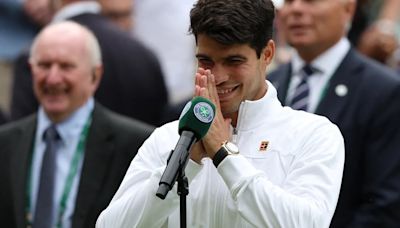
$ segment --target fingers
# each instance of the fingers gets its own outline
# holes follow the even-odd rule
[[[207,78],[204,78],[205,72],[206,71],[202,68],[198,68],[197,72],[195,76],[195,96],[202,96],[208,98],[208,95],[204,93],[207,92],[203,90],[205,90],[205,86],[207,83]]]
[[[212,158],[220,147],[223,141],[231,139],[231,134],[230,130],[231,120],[230,118],[225,119],[221,111],[215,78],[211,71],[208,69],[198,68],[195,78],[195,96],[201,96],[210,100],[216,107],[215,117],[212,124],[205,137],[201,140],[202,144],[202,147],[196,146],[195,153],[191,156],[192,160],[199,161],[199,158],[206,156]]]
[[[208,90],[209,96],[211,100],[217,107],[217,109],[220,109],[220,106],[218,94],[215,82],[215,76],[210,72],[212,71],[208,71],[207,73],[208,83]]]
[[[198,70],[195,76],[195,95],[204,97],[208,99],[210,99],[209,93],[208,76],[209,78],[208,74],[211,72],[209,70],[205,70],[202,68],[198,68]]]

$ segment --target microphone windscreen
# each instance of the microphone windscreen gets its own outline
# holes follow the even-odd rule
[[[187,103],[184,108],[180,116],[179,121],[179,135],[184,131],[189,131],[193,132],[197,140],[197,141],[201,139],[205,136],[209,129],[215,116],[215,105],[209,100],[203,97],[197,96]]]

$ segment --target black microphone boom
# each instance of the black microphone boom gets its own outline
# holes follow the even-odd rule
[[[186,166],[188,161],[189,152],[196,141],[196,139],[193,132],[187,131],[183,131],[179,139],[175,148],[172,152],[168,160],[168,164],[160,181],[158,190],[156,194],[159,198],[164,199],[168,193],[172,188],[177,179],[179,172],[179,170],[183,170]]]

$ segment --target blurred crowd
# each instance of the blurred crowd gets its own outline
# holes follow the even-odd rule
[[[356,0],[357,3],[352,23],[348,25],[348,37],[352,45],[358,49],[362,53],[400,72],[400,51],[399,47],[400,33],[400,14],[398,14],[400,7],[400,1],[394,0],[384,0],[380,1],[366,0]],[[292,49],[286,42],[284,33],[279,30],[279,13],[276,21],[277,27],[276,36],[276,40],[278,44],[278,49],[276,58],[277,64],[286,62],[290,59]],[[284,1],[285,0],[278,0],[277,3],[278,12]]]
[[[158,125],[179,116],[180,110],[193,93],[193,75],[196,67],[194,38],[188,34],[189,20],[189,11],[196,0],[184,1],[173,0],[169,1],[153,0],[97,0],[101,7],[101,13],[114,23],[115,27],[125,32],[149,49],[156,57],[159,63],[166,90],[166,97],[160,98],[161,102],[168,101],[168,105],[164,107],[162,116],[157,120],[149,120],[139,115],[139,119]],[[0,5],[0,95],[0,121],[15,120],[34,111],[36,106],[20,113],[17,109],[35,101],[24,101],[15,97],[16,84],[21,83],[15,80],[21,73],[20,65],[15,64],[21,54],[27,51],[34,37],[42,27],[52,21],[57,7],[64,1],[46,0],[1,0]],[[348,36],[351,43],[362,53],[398,71],[400,67],[400,50],[399,46],[400,28],[399,16],[400,1],[394,0],[375,1],[367,0],[358,0],[356,10],[352,24],[348,26]],[[274,0],[277,10],[275,38],[277,45],[277,53],[271,70],[290,59],[293,49],[286,41],[284,32],[280,28],[279,8],[284,4],[284,0]],[[113,108],[116,111],[120,111],[124,114],[137,118],[134,114]],[[140,77],[134,72],[129,72],[132,77]],[[111,74],[115,73],[112,69]]]
[[[124,33],[140,46],[148,50],[155,56],[156,66],[150,64],[142,67],[143,72],[123,72],[115,67],[107,67],[113,63],[124,61],[133,65],[142,65],[136,59],[145,59],[140,51],[128,55],[137,57],[133,59],[122,60],[127,50],[116,50],[115,56],[119,52],[122,56],[110,59],[106,66],[106,73],[115,76],[102,84],[109,83],[110,90],[114,90],[116,94],[112,95],[106,90],[101,89],[95,94],[101,103],[117,112],[154,125],[158,125],[178,117],[183,106],[193,96],[193,75],[195,71],[195,45],[193,37],[188,34],[189,22],[189,11],[195,1],[185,1],[184,4],[176,0],[167,2],[155,0],[148,1],[140,0],[119,0],[115,1],[105,0],[98,0],[96,4],[100,6],[98,13],[112,22],[114,27]],[[18,119],[35,111],[37,107],[37,102],[27,84],[25,75],[29,75],[29,67],[27,63],[28,50],[33,39],[43,26],[53,21],[57,21],[59,16],[57,12],[62,5],[92,2],[97,1],[66,1],[44,0],[6,0],[0,2],[0,40],[1,44],[0,57],[0,115],[1,123]],[[142,96],[134,97],[143,101],[126,103],[126,100],[131,99],[126,93],[120,92],[114,77],[119,74],[123,74],[128,78],[145,81],[157,80],[157,83],[140,83],[132,88],[141,87]],[[118,106],[135,106],[135,110],[148,109],[146,113],[137,114]],[[144,78],[158,70],[162,78]],[[126,87],[130,86],[130,81],[124,81]],[[101,97],[107,97],[108,101],[103,102]],[[144,88],[154,86],[158,84],[156,88]],[[160,106],[151,110],[148,107],[155,107]]]
[[[317,65],[309,68],[310,74],[310,88],[302,89],[310,105],[298,109],[328,117],[333,123],[337,124],[345,139],[346,149],[346,161],[341,196],[338,206],[339,211],[331,227],[339,227],[343,224],[380,224],[375,221],[364,221],[365,214],[374,214],[379,219],[391,222],[399,218],[399,162],[398,147],[400,135],[398,130],[399,116],[398,99],[400,81],[400,0],[358,0],[354,9],[354,0],[343,0],[337,15],[325,6],[338,6],[337,2],[296,0],[275,0],[276,11],[274,37],[276,48],[275,56],[265,75],[277,89],[278,97],[283,105],[293,106],[297,93],[296,89],[303,83],[304,65]],[[42,28],[60,21],[73,21],[77,24],[67,25],[59,31],[77,32],[84,37],[93,36],[97,39],[102,58],[102,66],[91,72],[85,70],[85,76],[92,76],[96,84],[89,99],[84,101],[83,110],[99,110],[108,126],[117,126],[124,131],[114,138],[123,138],[115,145],[121,145],[120,151],[137,149],[153,129],[178,118],[184,106],[193,96],[197,66],[195,38],[189,33],[190,11],[197,0],[0,0],[0,124],[13,123],[34,113],[39,113],[38,130],[43,124],[43,112],[40,108],[52,102],[39,97],[41,93],[51,95],[40,80],[47,63],[32,61],[32,44]],[[134,154],[130,154],[127,158],[105,159],[114,162],[112,167],[120,167],[117,179],[111,186],[117,188]],[[123,134],[137,129],[142,132],[132,142]],[[113,111],[141,123],[137,124],[103,110],[103,106]],[[111,189],[108,197],[98,208],[98,212],[108,203],[115,189]],[[7,139],[10,128],[0,128],[0,135]],[[69,43],[64,39],[60,39],[65,43],[56,47],[63,51]],[[96,129],[103,129],[97,118],[93,123]],[[86,85],[72,80],[71,84],[77,87]],[[307,23],[315,26],[307,32]],[[296,24],[296,17],[305,20]],[[104,127],[113,134],[113,127]],[[49,36],[56,41],[53,31]],[[380,207],[385,209],[378,212],[374,210]],[[0,142],[0,146],[9,146],[4,142]],[[355,208],[360,210],[349,215]],[[92,84],[86,80],[88,89]],[[41,52],[49,51],[42,47]],[[85,53],[85,58],[92,53]]]

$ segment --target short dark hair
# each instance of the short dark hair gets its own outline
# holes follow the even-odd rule
[[[268,40],[272,39],[273,31],[273,24],[275,13],[275,8],[271,0],[199,0],[194,6],[190,13],[190,18],[191,26],[189,30],[195,37],[197,44],[197,38],[200,33],[208,36],[218,42],[225,45],[240,44],[247,44],[255,50],[258,57],[260,57],[261,51],[265,47]]]

